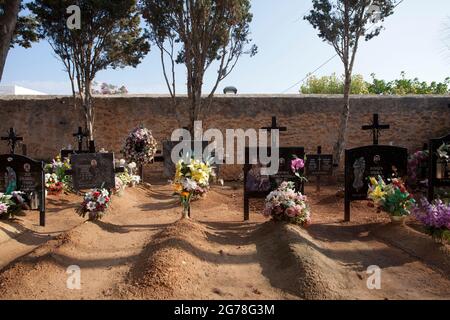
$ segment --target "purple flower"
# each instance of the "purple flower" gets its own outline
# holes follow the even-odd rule
[[[294,173],[295,173],[301,169],[304,168],[305,164],[304,165],[304,160],[299,158],[295,158],[295,159],[291,161],[291,168]]]
[[[450,229],[450,204],[446,204],[442,201],[438,199],[433,202],[434,203],[429,203],[427,199],[421,199],[421,207],[416,207],[413,211],[413,215],[421,222],[426,226],[431,228],[442,229]]]

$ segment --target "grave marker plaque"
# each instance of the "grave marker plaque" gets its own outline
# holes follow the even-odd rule
[[[307,155],[306,159],[305,168],[306,174],[308,177],[315,176],[316,180],[316,191],[320,193],[320,183],[321,177],[328,176],[332,176],[333,172],[333,155],[329,154],[322,154],[322,147],[318,146],[317,150],[317,154]]]
[[[274,190],[284,181],[292,181],[296,182],[296,189],[303,193],[304,191],[304,184],[299,182],[297,178],[292,171],[291,166],[291,161],[295,158],[299,158],[304,159],[304,147],[279,147],[279,170],[277,174],[270,176],[265,176],[260,173],[262,166],[259,162],[259,148],[254,148],[246,147],[245,152],[244,177],[244,220],[249,220],[249,202],[250,198],[265,198],[270,192]],[[250,154],[255,154],[258,159],[250,159]],[[270,155],[271,147],[267,147],[267,154]],[[253,160],[256,160],[257,164],[252,164]]]
[[[72,174],[74,189],[78,191],[84,189],[100,188],[113,189],[115,186],[115,178],[114,157],[114,153],[88,153],[86,154],[74,154],[71,156]]]
[[[407,149],[394,146],[385,146],[373,145],[347,150],[345,152],[345,221],[350,221],[350,202],[356,200],[363,200],[367,199],[368,186],[370,177],[374,177],[381,176],[385,179],[395,177],[404,177],[407,173]]]
[[[331,176],[333,173],[333,155],[329,154],[321,154],[321,147],[318,148],[318,153],[313,155],[307,155],[305,167],[306,167],[306,172],[307,176],[317,176],[315,177],[324,176]]]
[[[448,159],[440,159],[438,155],[437,151],[443,144],[450,145],[450,134],[443,137],[430,140],[429,147],[429,159],[428,182],[428,198],[431,202],[434,198],[434,192],[436,187],[450,187],[450,165]]]
[[[36,161],[24,156],[11,154],[9,155],[0,155],[0,192],[4,193],[14,191],[21,191],[29,195],[39,196],[40,225],[45,227],[45,184],[44,163],[40,161]]]

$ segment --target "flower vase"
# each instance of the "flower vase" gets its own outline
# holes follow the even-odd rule
[[[124,193],[125,188],[124,187],[120,187],[116,194],[118,197],[122,197]]]
[[[404,223],[406,216],[398,216],[392,215],[390,216],[392,224],[397,224],[402,225]]]
[[[190,203],[186,204],[188,205],[183,205],[182,218],[183,219],[189,219],[190,217]]]
[[[98,213],[96,211],[92,211],[88,213],[88,220],[90,221],[94,221],[98,220]]]

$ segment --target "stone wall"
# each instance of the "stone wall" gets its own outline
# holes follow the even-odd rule
[[[256,129],[270,125],[272,115],[277,116],[280,125],[288,127],[288,131],[281,134],[281,146],[305,146],[307,152],[314,152],[319,144],[325,153],[331,152],[336,138],[339,118],[343,103],[339,96],[264,95],[238,95],[236,96],[219,96],[215,99],[210,111],[205,118],[204,127],[224,130],[228,128]],[[371,133],[361,130],[362,125],[371,123],[373,113],[380,113],[380,122],[391,124],[391,130],[382,131],[379,144],[392,144],[408,148],[411,152],[417,150],[430,138],[444,135],[450,131],[450,96],[410,96],[402,97],[352,96],[347,148],[371,144]],[[74,108],[70,97],[54,96],[43,97],[0,97],[0,133],[6,133],[9,127],[15,127],[18,133],[23,136],[28,149],[28,156],[39,159],[49,159],[58,153],[59,149],[70,144],[77,145],[72,135],[83,122],[82,110]],[[118,153],[127,134],[134,127],[142,123],[152,130],[156,138],[160,141],[169,137],[173,129],[179,127],[174,116],[174,108],[170,98],[166,96],[128,96],[108,97],[96,97],[96,118],[95,133],[97,146]],[[239,166],[226,166],[222,171],[226,179],[237,178],[242,171]],[[187,102],[186,98],[180,98],[179,107],[184,108]],[[7,148],[5,143],[0,144],[0,153],[6,152]]]

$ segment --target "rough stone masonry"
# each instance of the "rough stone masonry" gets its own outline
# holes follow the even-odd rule
[[[323,153],[330,153],[336,138],[343,101],[340,96],[326,95],[221,95],[216,97],[211,108],[204,117],[204,128],[233,129],[261,128],[270,125],[272,116],[277,116],[279,124],[288,128],[287,132],[280,133],[280,146],[304,146],[307,153],[314,153],[318,145],[322,146]],[[373,113],[379,113],[381,123],[391,124],[391,129],[383,131],[380,140],[380,144],[391,144],[407,148],[411,152],[421,148],[430,138],[442,136],[450,131],[450,96],[352,96],[347,144],[348,148],[371,144],[372,138],[370,132],[360,130],[362,125],[371,123]],[[29,156],[38,159],[49,160],[57,154],[61,148],[71,144],[76,148],[76,143],[72,135],[84,121],[81,107],[74,109],[71,97],[65,96],[33,96],[31,97],[0,97],[0,132],[6,133],[13,126],[23,138],[27,146]],[[97,146],[119,154],[124,140],[131,129],[141,124],[152,130],[155,138],[159,141],[169,138],[173,130],[180,127],[174,115],[174,107],[170,96],[154,95],[126,95],[122,96],[95,96],[96,119],[95,134]],[[225,179],[237,179],[242,172],[241,166],[224,166],[221,173]],[[185,96],[178,99],[178,108],[186,108],[188,102]],[[8,151],[6,144],[0,144],[0,154]]]

